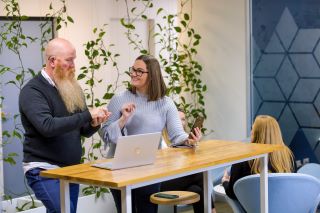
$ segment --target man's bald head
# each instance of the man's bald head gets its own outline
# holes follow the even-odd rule
[[[76,52],[74,46],[68,40],[61,38],[55,38],[48,43],[45,51],[46,57],[46,65],[45,70],[50,77],[55,81],[54,75],[54,71],[58,66],[61,71],[60,75],[61,74],[68,74],[70,70],[74,73],[75,66],[74,61],[76,57]]]
[[[53,56],[62,57],[66,54],[75,50],[74,46],[68,40],[61,38],[55,38],[48,42],[45,52],[47,60],[51,57]]]

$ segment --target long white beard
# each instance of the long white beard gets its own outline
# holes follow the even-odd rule
[[[83,91],[81,87],[77,81],[74,77],[74,69],[64,70],[63,71],[61,67],[59,63],[53,73],[54,77],[54,80],[59,93],[66,107],[68,112],[73,113],[79,110],[83,111],[86,107],[86,105]]]
[[[78,83],[75,79],[73,79],[69,80],[65,79],[60,81],[56,81],[56,86],[59,92],[59,93],[63,100],[68,111],[68,112],[73,113],[78,110],[79,110],[83,111],[86,107],[84,96],[82,89]]]

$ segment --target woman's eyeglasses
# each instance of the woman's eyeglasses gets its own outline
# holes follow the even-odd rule
[[[129,70],[130,75],[134,75],[140,77],[145,73],[148,73],[148,71],[145,71],[141,69],[135,69],[134,67],[130,67]]]

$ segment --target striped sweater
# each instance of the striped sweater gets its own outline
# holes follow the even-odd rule
[[[108,106],[108,111],[113,113],[106,123],[104,123],[99,131],[99,133],[103,140],[110,148],[108,153],[108,157],[113,157],[118,137],[122,135],[132,135],[156,132],[160,132],[165,128],[167,129],[170,140],[175,146],[183,143],[188,138],[188,134],[183,129],[181,121],[176,107],[172,99],[166,96],[156,101],[148,101],[146,96],[138,93],[134,94],[127,90],[113,97]],[[118,121],[121,116],[121,109],[124,104],[130,102],[135,103],[136,108],[134,114],[129,119],[122,130],[120,129]]]

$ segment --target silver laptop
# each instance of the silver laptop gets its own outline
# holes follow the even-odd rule
[[[161,132],[157,132],[155,133],[141,134],[137,135],[125,136],[119,137],[116,148],[115,152],[114,157],[110,162],[108,162],[93,164],[91,166],[97,167],[105,169],[114,170],[145,165],[154,163],[156,158],[156,154],[161,138]]]

